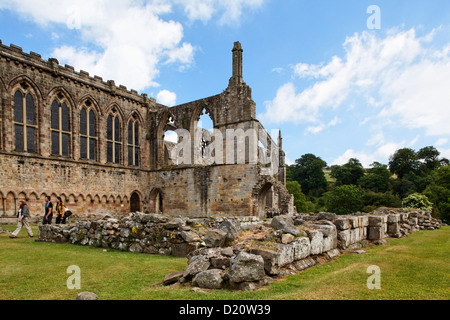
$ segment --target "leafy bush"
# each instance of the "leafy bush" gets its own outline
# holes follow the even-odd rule
[[[306,196],[303,194],[302,189],[300,185],[297,181],[288,181],[286,185],[287,190],[288,189],[289,193],[293,195],[294,197],[294,204],[297,209],[298,212],[306,212],[308,211],[308,207],[306,199]]]
[[[431,211],[433,205],[429,200],[427,196],[418,193],[414,193],[403,199],[403,207],[406,208],[411,208],[429,211]]]

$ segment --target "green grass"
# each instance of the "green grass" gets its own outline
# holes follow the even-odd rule
[[[0,235],[0,300],[73,300],[80,291],[93,291],[103,300],[244,300],[314,300],[318,299],[333,300],[347,299],[358,300],[432,300],[450,300],[450,226],[437,231],[422,231],[403,239],[388,239],[388,246],[373,246],[366,248],[367,255],[343,255],[332,262],[318,266],[276,282],[267,287],[255,292],[236,292],[228,290],[214,290],[207,294],[190,292],[190,288],[151,286],[163,281],[165,274],[184,270],[187,259],[129,253],[70,245],[40,243],[28,238],[24,229],[16,240],[11,240],[7,234]],[[65,284],[69,276],[66,271],[70,265],[78,265],[81,270],[81,290],[69,290]],[[369,290],[366,285],[369,276],[366,272],[370,265],[378,265],[381,269],[381,290]],[[13,230],[14,226],[3,226],[9,230]]]

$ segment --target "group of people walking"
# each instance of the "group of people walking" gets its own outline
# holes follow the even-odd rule
[[[42,223],[44,225],[52,224],[53,214],[56,214],[56,224],[66,224],[66,220],[72,213],[66,208],[64,203],[61,198],[62,197],[57,197],[56,203],[54,206],[50,196],[45,196],[45,211]],[[27,204],[24,200],[19,200],[18,221],[17,229],[13,232],[10,238],[16,238],[24,226],[28,234],[29,238],[33,238],[33,233],[29,223],[30,216],[30,212],[29,208]]]

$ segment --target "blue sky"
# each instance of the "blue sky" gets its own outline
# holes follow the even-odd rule
[[[0,38],[5,45],[14,44],[22,47],[25,52],[33,51],[41,54],[43,58],[56,57],[60,63],[74,66],[76,70],[84,70],[149,95],[168,105],[180,104],[220,93],[227,87],[231,72],[231,50],[235,41],[241,41],[244,51],[244,80],[252,89],[258,117],[268,131],[281,129],[284,139],[284,146],[289,164],[307,152],[319,156],[329,164],[342,164],[355,156],[367,167],[374,161],[385,163],[398,148],[409,147],[416,150],[431,145],[437,147],[443,156],[450,158],[450,2],[446,0],[415,1],[315,0],[154,0],[0,0]],[[374,16],[366,11],[372,4],[379,7],[380,29],[369,29],[367,22]]]

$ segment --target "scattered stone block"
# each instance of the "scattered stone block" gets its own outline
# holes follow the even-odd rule
[[[222,288],[224,283],[223,276],[223,270],[215,269],[209,269],[211,270],[204,271],[197,274],[192,281],[193,285],[196,285],[201,288],[206,289],[220,289]]]
[[[339,218],[335,220],[334,223],[336,225],[337,229],[341,231],[345,230],[350,229],[350,224],[349,219],[345,218]]]
[[[229,270],[228,275],[229,280],[233,283],[250,282],[256,281],[264,279],[265,275],[264,266],[264,261],[262,257],[257,255],[251,254],[241,251],[231,262],[231,266]]]
[[[163,283],[166,286],[170,285],[179,281],[182,276],[183,276],[184,272],[185,271],[182,271],[180,272],[168,274],[166,275],[164,280]]]
[[[219,229],[211,229],[210,231],[209,229],[205,235],[204,241],[207,247],[213,248],[216,247],[222,247],[225,243],[227,236],[227,232],[224,231]]]
[[[98,296],[94,293],[90,292],[82,292],[77,295],[76,300],[83,301],[93,301],[98,300]]]

